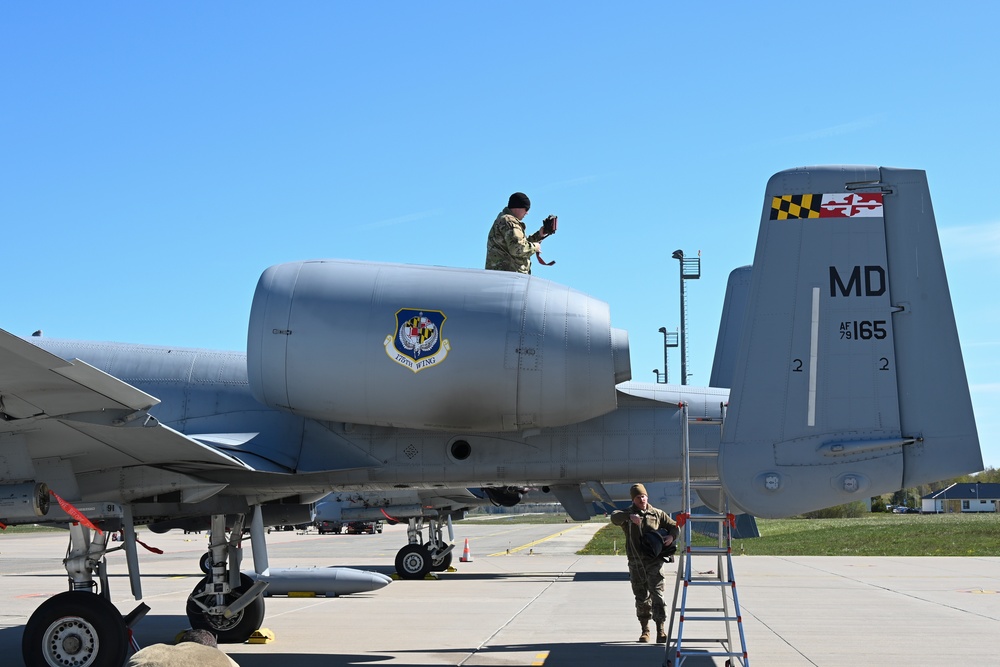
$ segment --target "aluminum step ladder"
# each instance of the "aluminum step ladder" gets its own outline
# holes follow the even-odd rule
[[[691,479],[691,458],[718,457],[718,450],[691,450],[689,429],[690,425],[724,427],[726,405],[721,406],[721,419],[690,418],[688,404],[681,404],[683,485],[683,509],[677,520],[683,529],[684,542],[678,566],[663,667],[682,667],[689,658],[718,657],[725,658],[727,667],[750,667],[732,562],[732,530],[735,526],[735,516],[729,512],[728,500],[720,480]],[[715,524],[717,538],[716,546],[692,546],[692,522]],[[708,510],[692,515],[691,492],[699,489],[704,497],[710,497],[709,492],[716,493],[718,512]],[[738,630],[739,646],[734,645],[733,624]],[[703,566],[695,568],[695,559]]]

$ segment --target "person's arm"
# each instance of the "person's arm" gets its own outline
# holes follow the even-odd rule
[[[629,512],[621,510],[616,510],[611,513],[610,518],[611,523],[618,526],[622,526],[629,521]]]
[[[503,231],[503,237],[506,250],[512,257],[519,258],[524,258],[529,257],[533,254],[540,251],[539,239],[535,240],[530,239],[537,237],[537,232],[529,238],[525,237],[524,232],[517,223],[510,222],[505,224]]]
[[[540,243],[542,239],[546,238],[545,234],[544,234],[542,229],[540,229],[526,238],[530,243]]]
[[[660,510],[660,529],[666,529],[672,537],[675,542],[679,536],[679,528],[676,522],[672,518],[669,513]]]

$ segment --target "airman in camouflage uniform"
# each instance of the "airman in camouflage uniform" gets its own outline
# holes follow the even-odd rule
[[[672,554],[676,549],[675,542],[679,532],[676,522],[665,512],[650,505],[645,487],[641,484],[635,484],[629,489],[634,504],[625,510],[614,511],[610,517],[611,523],[621,527],[626,537],[626,550],[631,587],[634,595],[636,612],[642,631],[639,642],[648,643],[650,639],[649,622],[651,618],[657,624],[657,643],[665,643],[667,639],[664,627],[666,618],[664,597],[665,583],[662,568],[664,562],[663,555]],[[643,546],[643,535],[651,531],[660,531],[665,546],[660,556],[652,556]],[[668,563],[673,561],[672,556],[668,556]],[[668,544],[666,537],[667,533],[670,539]]]
[[[540,251],[540,242],[545,236],[543,228],[527,237],[525,233],[525,225],[522,221],[530,208],[530,201],[524,193],[516,192],[510,196],[508,206],[501,211],[494,222],[488,236],[485,269],[507,271],[531,274],[531,256]]]

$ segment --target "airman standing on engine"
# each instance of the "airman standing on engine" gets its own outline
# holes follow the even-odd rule
[[[531,255],[540,253],[541,241],[556,231],[557,216],[548,216],[540,229],[529,236],[525,235],[526,226],[523,221],[531,206],[529,198],[524,193],[516,192],[510,196],[507,207],[502,210],[494,222],[488,235],[485,268],[489,270],[507,271],[531,274]]]

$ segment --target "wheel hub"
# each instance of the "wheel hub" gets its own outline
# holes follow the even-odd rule
[[[413,573],[419,572],[424,567],[424,559],[420,554],[412,553],[406,556],[403,561],[404,567],[408,572]]]
[[[212,615],[206,614],[206,618],[211,626],[217,631],[225,631],[236,627],[242,619],[243,615],[242,611],[240,611],[228,618],[220,614],[218,615]]]
[[[92,625],[80,617],[65,617],[51,624],[46,632],[45,653],[46,661],[53,667],[85,667],[91,664],[99,651],[99,641],[96,633]]]
[[[81,639],[78,635],[73,634],[67,636],[63,639],[62,646],[64,652],[70,654],[75,654],[79,653],[82,647],[83,643]]]

